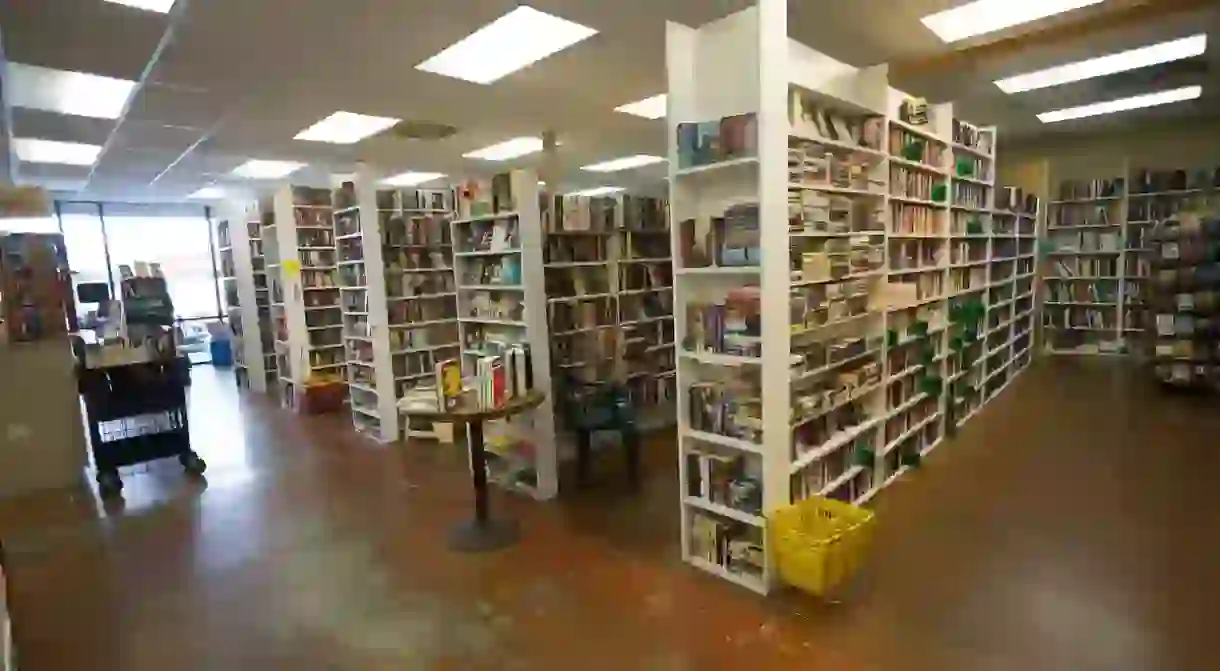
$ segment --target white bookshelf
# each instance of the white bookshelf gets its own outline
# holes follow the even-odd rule
[[[262,254],[259,222],[248,223],[251,219],[244,204],[228,203],[221,209],[216,228],[217,266],[221,274],[222,297],[232,337],[232,349],[236,381],[239,386],[258,392],[267,392],[268,369],[274,370],[274,358],[265,356],[262,329],[268,325],[269,293],[262,264]]]
[[[889,87],[884,66],[860,69],[835,61],[787,38],[785,0],[761,0],[755,6],[697,29],[668,23],[667,42],[671,240],[674,258],[682,554],[693,566],[763,594],[779,582],[764,530],[769,512],[815,494],[863,505],[920,464],[920,460],[1000,392],[1029,359],[1033,305],[1034,217],[995,209],[995,131],[954,124],[952,104],[931,106],[925,124],[899,116],[906,95]],[[757,153],[692,165],[678,148],[690,133],[678,125],[704,122],[756,113]],[[687,243],[716,228],[715,218],[751,220],[743,203],[756,203],[757,243],[740,243],[749,226],[726,224],[728,245],[717,260],[714,244],[691,256]],[[719,468],[731,468],[736,490],[761,485],[761,502],[704,486]],[[965,307],[974,306],[979,335],[966,337]],[[718,557],[710,548],[727,544],[735,558]],[[964,381],[959,398],[950,393],[949,377]],[[962,129],[980,131],[989,143],[967,138]],[[974,357],[961,367],[958,349],[973,350]],[[761,558],[755,570],[741,556]]]
[[[307,385],[344,380],[346,367],[337,255],[334,238],[333,209],[330,190],[284,185],[260,209],[271,217],[264,216],[262,233],[271,298],[271,319],[275,333],[275,348],[280,400],[288,407],[296,409]]]
[[[463,376],[472,376],[479,356],[500,354],[508,344],[523,343],[529,346],[534,388],[548,395],[548,400],[537,408],[513,417],[484,424],[484,434],[489,460],[489,483],[539,499],[552,499],[558,494],[558,455],[556,443],[553,390],[539,185],[536,172],[520,170],[496,176],[490,184],[474,183],[461,186],[456,217],[451,223]]]

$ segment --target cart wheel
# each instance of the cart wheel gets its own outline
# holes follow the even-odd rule
[[[122,481],[117,472],[99,472],[96,477],[99,493],[102,498],[109,498],[121,496],[123,485]]]
[[[202,475],[206,470],[207,466],[205,461],[193,452],[180,457],[180,462],[186,472],[195,475]]]

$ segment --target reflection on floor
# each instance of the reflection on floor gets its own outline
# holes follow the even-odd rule
[[[454,556],[441,543],[446,527],[469,512],[466,466],[458,450],[419,445],[382,448],[350,435],[344,418],[297,418],[256,397],[236,402],[228,374],[196,368],[191,420],[197,447],[210,464],[207,486],[191,482],[172,461],[127,476],[127,506],[107,511],[86,494],[44,496],[0,506],[0,531],[11,547],[13,604],[22,671],[252,669],[551,669],[671,671],[732,669],[1095,670],[1220,668],[1209,616],[1220,596],[1214,529],[1220,527],[1215,440],[1220,418],[1208,400],[1164,397],[1139,377],[1098,362],[1041,362],[952,442],[882,498],[876,560],[843,605],[823,605],[790,593],[767,601],[684,567],[676,555],[676,481],[672,439],[651,442],[646,490],[633,498],[607,473],[603,488],[547,506],[499,495],[495,505],[521,521],[526,536],[518,547],[492,556]]]

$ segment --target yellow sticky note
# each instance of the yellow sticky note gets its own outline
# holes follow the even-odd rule
[[[284,261],[282,265],[285,272],[291,275],[299,275],[301,271],[301,264],[299,260],[291,259]]]

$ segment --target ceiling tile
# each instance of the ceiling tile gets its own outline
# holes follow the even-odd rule
[[[216,124],[224,112],[225,102],[222,98],[205,90],[179,87],[160,84],[146,83],[137,93],[126,118],[132,121],[144,121],[175,126],[206,129]]]
[[[114,135],[109,151],[147,151],[184,153],[203,137],[203,130],[164,125],[152,122],[124,121]]]

